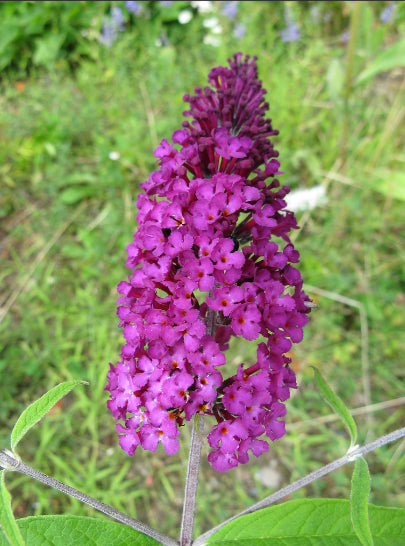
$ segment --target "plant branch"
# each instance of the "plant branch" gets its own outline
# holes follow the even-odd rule
[[[361,447],[356,447],[349,451],[346,455],[298,480],[266,498],[247,509],[232,517],[200,536],[194,541],[193,546],[200,546],[212,535],[226,524],[242,516],[269,506],[279,501],[283,498],[287,496],[301,488],[341,467],[350,462],[352,462],[357,458],[366,454],[382,446],[395,441],[405,436],[405,427],[381,437]]]
[[[193,423],[186,479],[185,489],[183,510],[180,539],[180,546],[190,546],[192,542],[196,501],[196,497],[198,484],[198,478],[201,455],[201,443],[200,436],[203,432],[204,426],[204,416],[199,416]]]
[[[67,495],[73,497],[123,524],[128,526],[158,541],[165,546],[178,546],[178,543],[172,539],[149,527],[145,524],[79,491],[29,466],[17,458],[10,451],[0,451],[0,467],[10,471],[16,471],[26,475],[48,486],[56,489]]]
[[[192,539],[194,523],[199,470],[202,444],[200,438],[204,431],[204,415],[197,416],[193,424],[185,486],[185,490],[183,508],[180,536],[180,546],[190,546],[192,543]],[[206,334],[215,337],[216,327],[216,317],[217,313],[211,309],[208,309],[206,320]]]

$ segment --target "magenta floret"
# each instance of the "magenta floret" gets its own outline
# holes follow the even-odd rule
[[[215,423],[207,438],[212,451],[207,458],[216,470],[225,471],[248,461],[248,450],[256,456],[268,450],[268,442],[259,438],[265,434],[272,442],[285,434],[285,401],[297,384],[287,354],[292,344],[301,341],[309,310],[300,273],[295,266],[300,258],[288,235],[297,226],[294,214],[286,209],[284,198],[290,188],[280,186],[275,176],[281,174],[278,154],[268,137],[279,133],[264,116],[269,106],[264,100],[265,91],[257,77],[256,59],[237,53],[229,62],[229,68],[217,67],[208,76],[211,87],[195,90],[196,95],[183,97],[190,105],[183,128],[174,132],[171,143],[164,138],[154,153],[160,166],[142,185],[143,191],[138,198],[138,229],[127,249],[127,267],[131,269],[128,279],[119,283],[118,314],[126,343],[121,349],[121,360],[110,368],[106,390],[110,392],[109,408],[116,420],[122,449],[132,456],[138,446],[154,452],[160,442],[168,454],[177,452],[180,427],[196,414],[213,416]],[[248,367],[243,364],[233,371],[225,363],[225,352],[234,336],[258,342],[256,363]]]

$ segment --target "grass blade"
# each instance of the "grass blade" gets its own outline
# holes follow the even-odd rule
[[[358,84],[366,81],[378,74],[385,71],[391,70],[394,68],[400,67],[405,65],[405,40],[403,39],[395,43],[382,52],[372,61],[368,65],[359,75],[355,83]]]

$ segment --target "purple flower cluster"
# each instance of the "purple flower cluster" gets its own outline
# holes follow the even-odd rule
[[[118,314],[126,343],[122,348],[120,361],[108,372],[109,408],[116,419],[121,448],[132,456],[137,447],[155,451],[160,441],[168,455],[178,451],[179,427],[198,413],[212,415],[217,422],[206,438],[212,450],[207,458],[215,469],[224,471],[248,461],[248,450],[257,456],[269,449],[267,441],[259,439],[264,434],[273,441],[285,433],[283,418],[286,411],[283,403],[296,383],[287,353],[293,342],[301,341],[309,310],[300,273],[294,265],[300,259],[287,234],[297,226],[294,214],[286,209],[284,198],[290,188],[281,186],[275,176],[280,173],[278,155],[268,137],[278,134],[265,117],[268,105],[264,100],[265,91],[257,77],[256,59],[237,53],[229,62],[229,68],[217,67],[209,73],[209,87],[195,89],[196,95],[183,97],[191,106],[184,115],[190,117],[172,136],[172,143],[164,139],[155,151],[160,166],[142,185],[143,191],[138,198],[138,229],[127,249],[127,266],[132,270],[127,280],[119,284]],[[257,362],[249,366],[242,364],[230,372],[224,354],[234,336],[257,342]]]

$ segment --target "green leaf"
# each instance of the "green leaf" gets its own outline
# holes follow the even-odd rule
[[[61,180],[61,184],[65,186],[76,184],[97,184],[98,178],[94,173],[90,172],[85,172],[75,172],[68,175]]]
[[[55,33],[51,33],[43,37],[37,41],[37,46],[33,56],[33,60],[34,64],[39,65],[43,65],[50,68],[53,62],[57,59],[63,43],[65,40],[65,36],[62,34]]]
[[[144,534],[122,524],[89,517],[53,515],[22,518],[18,520],[22,535],[29,546],[65,546],[69,545],[80,546],[127,546],[156,546],[160,543]],[[7,542],[0,535],[0,546],[6,546]]]
[[[6,22],[8,23],[3,23],[0,27],[0,50],[2,50],[9,46],[15,39],[18,35],[19,31],[18,25],[17,25],[11,21]]]
[[[389,197],[400,200],[405,201],[405,173],[402,171],[376,170],[373,178],[368,178],[366,183],[371,189]]]
[[[397,67],[405,66],[405,39],[399,41],[377,55],[373,61],[368,65],[366,69],[362,71],[354,83],[358,84],[366,81],[378,74],[382,72],[390,70]]]
[[[19,31],[18,26],[14,24],[10,19],[4,24],[0,25],[0,70],[2,70],[8,66],[12,61],[14,53],[14,46],[13,41],[18,37]]]
[[[41,420],[48,411],[62,398],[75,387],[80,384],[85,384],[85,382],[80,380],[72,380],[59,384],[25,409],[17,421],[11,433],[11,448],[14,452],[16,446],[28,431],[32,427]]]
[[[370,476],[367,463],[363,457],[356,459],[352,478],[351,499],[351,516],[353,527],[359,539],[364,546],[373,546],[374,542],[370,530],[370,526],[368,512],[368,498],[370,490]]]
[[[76,186],[67,188],[60,193],[60,199],[63,203],[68,204],[74,204],[93,195],[94,195],[95,189],[86,185],[82,186]]]
[[[234,520],[219,530],[204,543],[219,546],[360,546],[360,542],[356,535],[352,525],[350,513],[350,502],[346,500],[332,499],[298,499],[260,510]],[[369,505],[369,511],[371,526],[375,546],[388,546],[405,544],[405,510],[398,508],[388,508]]]
[[[313,367],[318,388],[322,396],[342,420],[348,429],[351,439],[351,446],[355,445],[357,438],[357,429],[356,424],[348,409],[340,398],[334,393],[320,373],[315,367]]]
[[[25,545],[22,535],[13,514],[11,507],[11,497],[6,487],[4,480],[5,471],[3,469],[0,473],[0,528],[4,531],[5,536],[0,533],[0,544],[8,544],[8,542],[13,546]],[[6,536],[8,540],[4,537]]]

